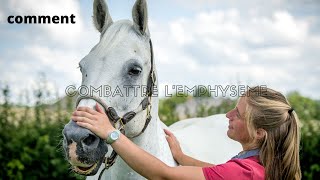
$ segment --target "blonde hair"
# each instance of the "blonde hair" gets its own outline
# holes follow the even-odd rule
[[[290,180],[297,179],[301,179],[301,173],[299,157],[300,132],[300,128],[298,116],[293,110],[286,98],[280,93],[269,88],[257,86],[248,90],[245,94],[245,98],[247,103],[245,118],[249,133],[251,139],[256,139],[254,131],[260,128],[265,130],[265,136],[261,139],[257,141],[257,144],[260,149],[259,157],[262,164],[265,168],[265,179],[269,180],[280,179]]]

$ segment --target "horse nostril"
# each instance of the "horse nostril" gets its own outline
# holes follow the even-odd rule
[[[89,146],[94,143],[97,137],[91,134],[89,134],[85,139],[84,138],[82,142],[85,143],[83,144]]]

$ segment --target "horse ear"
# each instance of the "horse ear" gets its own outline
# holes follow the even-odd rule
[[[111,16],[110,16],[108,8],[104,0],[94,0],[93,7],[93,21],[96,28],[99,32],[101,32],[110,26],[113,22]]]
[[[143,35],[147,34],[148,35],[149,35],[148,26],[148,20],[147,5],[146,0],[136,0],[136,1],[132,10],[132,15],[135,29]]]

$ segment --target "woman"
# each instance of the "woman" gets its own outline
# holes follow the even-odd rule
[[[197,160],[184,154],[181,150],[179,143],[173,134],[165,129],[167,140],[171,149],[174,158],[182,166],[174,167],[170,167],[137,146],[123,135],[111,144],[113,148],[131,168],[143,176],[149,179],[266,179],[270,180],[279,179],[301,179],[301,173],[299,159],[299,150],[300,136],[299,121],[297,116],[290,104],[282,94],[269,88],[257,87],[249,90],[239,99],[236,107],[227,113],[226,116],[229,120],[229,125],[227,135],[232,139],[242,144],[243,151],[229,161],[223,164],[215,165]],[[87,128],[102,138],[107,139],[108,135],[115,130],[104,113],[100,106],[96,106],[97,111],[84,107],[79,107],[73,114],[72,118],[80,126]]]

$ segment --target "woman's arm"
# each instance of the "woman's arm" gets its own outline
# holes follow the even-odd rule
[[[188,179],[192,180],[197,179],[205,179],[203,172],[201,167],[184,166],[174,167],[170,167],[165,164],[161,161],[145,151],[129,140],[128,138],[121,134],[119,139],[110,145],[113,147],[113,148],[129,166],[133,169],[138,173],[148,179]]]
[[[175,137],[173,133],[166,129],[164,130],[167,136],[166,137],[167,140],[172,153],[174,158],[178,163],[179,164],[183,166],[192,166],[203,167],[214,166],[214,164],[212,164],[195,159],[189,156],[184,154],[181,149],[180,144],[176,137]]]
[[[205,179],[203,172],[201,167],[182,166],[176,167],[170,167],[168,166],[158,159],[145,151],[130,141],[128,138],[121,134],[119,139],[110,145],[113,147],[113,148],[129,166],[141,175],[149,179]],[[97,112],[92,109],[85,107],[79,107],[73,114],[72,118],[78,125],[86,128],[90,130],[100,137],[106,139],[108,134],[115,129],[110,123],[108,118],[100,107],[96,105]]]
[[[183,155],[185,156],[181,157],[179,161],[177,162],[181,165],[186,166],[190,166],[205,167],[211,167],[216,165],[209,163],[198,160],[191,157],[187,155]]]

